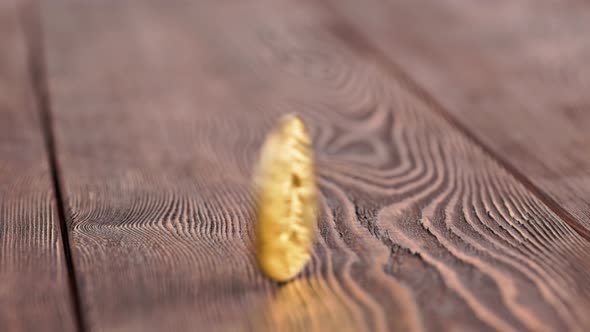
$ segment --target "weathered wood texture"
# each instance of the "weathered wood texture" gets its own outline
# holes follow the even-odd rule
[[[56,205],[46,151],[43,140],[40,119],[32,89],[30,77],[26,42],[20,20],[19,7],[23,3],[16,1],[1,1],[0,6],[0,111],[0,331],[74,331],[74,319],[68,283],[68,278],[56,209]]]
[[[59,164],[72,237],[72,250],[81,292],[84,318],[91,330],[150,330],[250,328],[254,330],[422,330],[581,331],[590,325],[590,243],[576,232],[504,168],[454,128],[389,69],[361,39],[348,40],[349,28],[329,10],[307,1],[199,1],[85,2],[61,0],[44,6],[45,41]],[[283,113],[299,112],[311,128],[319,161],[322,196],[321,236],[312,261],[301,278],[281,287],[263,277],[256,266],[252,249],[253,197],[249,179],[264,135]]]
[[[562,207],[580,223],[579,231],[590,239],[590,94],[590,4],[586,1],[516,0],[486,1],[421,1],[373,0],[365,1],[331,1],[334,8],[353,23],[394,61],[431,93],[452,114],[498,156],[510,164],[547,195],[549,204]]]

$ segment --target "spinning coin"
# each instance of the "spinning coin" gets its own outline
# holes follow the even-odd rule
[[[277,127],[268,136],[262,148],[259,164],[255,177],[257,188],[257,216],[256,235],[257,259],[261,269],[269,277],[278,281],[287,281],[300,273],[310,259],[317,228],[318,198],[313,155],[310,138],[301,119],[297,116],[292,115],[283,119]]]

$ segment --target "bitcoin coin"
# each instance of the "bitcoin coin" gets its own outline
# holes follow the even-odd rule
[[[255,176],[255,181],[257,188],[257,215],[256,236],[257,258],[261,270],[269,277],[278,281],[287,281],[300,273],[310,259],[317,230],[318,198],[314,161],[311,140],[302,120],[298,116],[292,115],[282,119],[278,126],[270,133],[262,147],[259,164]]]

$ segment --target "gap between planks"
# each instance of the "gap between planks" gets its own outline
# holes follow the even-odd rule
[[[381,48],[376,46],[357,29],[355,25],[343,16],[331,3],[320,1],[315,1],[330,11],[338,20],[338,25],[329,27],[330,32],[337,38],[341,40],[355,51],[370,57],[377,64],[392,75],[404,82],[409,90],[422,99],[430,108],[433,112],[441,117],[466,138],[474,144],[495,161],[543,203],[578,234],[586,240],[590,242],[590,231],[581,225],[574,216],[530,180],[521,172],[509,162],[497,154],[451,114],[434,96],[421,86],[399,65],[395,61],[385,54]]]
[[[50,91],[47,83],[43,41],[43,29],[41,21],[41,5],[39,1],[32,0],[20,6],[20,20],[25,36],[27,62],[32,88],[32,93],[39,113],[43,140],[46,147],[52,186],[56,199],[58,219],[68,276],[68,281],[77,330],[81,332],[87,331],[82,311],[80,294],[71,249],[62,190],[60,184],[61,177],[59,171],[56,150],[55,136],[53,130],[53,122],[50,104]]]

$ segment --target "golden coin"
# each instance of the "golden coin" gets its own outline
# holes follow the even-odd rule
[[[292,115],[283,119],[277,127],[268,136],[263,146],[255,179],[258,191],[256,239],[257,245],[257,259],[261,269],[269,277],[278,281],[287,281],[300,273],[310,259],[317,228],[318,197],[311,141],[303,122],[299,117]]]

